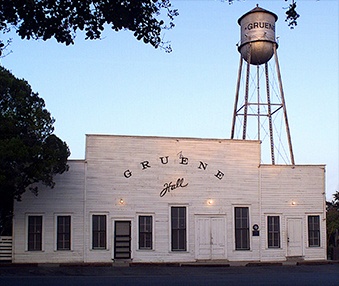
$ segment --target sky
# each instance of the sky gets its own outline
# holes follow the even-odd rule
[[[173,6],[179,10],[179,16],[175,18],[175,28],[164,33],[164,39],[172,42],[173,53],[168,53],[136,40],[130,31],[115,32],[106,28],[101,40],[87,41],[79,32],[73,46],[65,46],[52,39],[45,42],[41,40],[23,40],[12,34],[11,54],[1,59],[0,63],[17,77],[26,79],[32,87],[46,101],[46,107],[55,119],[55,134],[69,145],[72,159],[85,159],[85,134],[133,135],[230,139],[239,60],[236,44],[240,41],[240,28],[236,20],[257,5],[277,14],[276,34],[279,38],[278,54],[295,160],[295,164],[326,164],[326,199],[331,200],[333,194],[339,189],[338,146],[339,105],[338,100],[338,25],[339,0],[299,0],[297,10],[300,15],[296,29],[290,29],[285,22],[285,13],[288,3],[282,0],[268,1],[235,1],[232,5],[216,0],[172,0]],[[270,152],[265,149],[262,153]]]

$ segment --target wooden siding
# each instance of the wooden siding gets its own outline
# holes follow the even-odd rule
[[[130,219],[134,222],[132,226],[132,253],[134,261],[191,261],[195,259],[195,215],[201,214],[218,215],[226,215],[228,248],[226,251],[231,259],[258,259],[258,251],[245,252],[234,252],[233,209],[234,205],[245,205],[250,206],[252,220],[259,222],[258,179],[258,168],[260,160],[260,144],[256,141],[202,139],[114,136],[87,136],[86,152],[87,172],[86,208],[88,213],[93,212],[108,212],[110,221],[121,219]],[[187,206],[187,252],[171,252],[170,247],[170,207],[173,205]],[[137,213],[153,213],[155,221],[154,227],[155,234],[154,247],[153,251],[142,251],[137,249]],[[107,261],[112,255],[112,240],[109,240],[109,253],[90,251],[87,255],[88,261]],[[175,183],[179,178],[183,178],[186,187],[173,189],[161,198],[160,193],[166,183]],[[133,174],[128,179],[123,175],[127,169]],[[168,160],[167,164],[163,164],[160,158],[168,156]],[[215,176],[220,170],[225,175],[220,179]],[[148,167],[143,168],[141,162],[149,161]],[[182,157],[188,158],[187,165],[182,164]],[[207,205],[208,198],[213,200],[213,205]],[[119,204],[120,197],[124,199],[124,205]],[[200,166],[201,162],[207,165],[206,169]],[[111,222],[109,232],[113,231]]]
[[[260,167],[261,201],[262,216],[261,219],[262,231],[266,234],[267,215],[280,215],[281,241],[281,249],[267,249],[267,240],[261,244],[261,260],[284,260],[287,253],[288,244],[287,221],[291,218],[300,218],[302,221],[302,235],[303,239],[302,252],[304,259],[309,260],[326,259],[326,232],[325,209],[325,167],[322,165],[286,166],[278,166],[266,165]],[[321,243],[320,247],[308,247],[308,234],[307,215],[320,215],[320,237]]]
[[[56,186],[52,189],[41,186],[38,196],[33,195],[31,192],[27,191],[23,195],[21,202],[15,202],[14,206],[13,233],[13,262],[24,263],[32,262],[43,263],[76,262],[83,261],[83,254],[84,250],[83,246],[84,204],[84,178],[85,174],[84,169],[84,161],[69,161],[69,171],[61,175],[56,175],[55,180]],[[42,243],[43,251],[27,251],[27,219],[29,215],[43,215],[43,241]],[[71,251],[56,251],[56,215],[71,215]]]
[[[22,202],[15,202],[14,236],[13,241],[13,262],[20,262],[110,262],[114,256],[114,222],[120,220],[131,221],[131,257],[133,261],[156,262],[196,261],[197,257],[197,225],[200,217],[225,220],[225,259],[232,261],[286,261],[287,251],[287,221],[291,218],[300,218],[302,222],[302,234],[303,238],[302,255],[305,259],[325,259],[326,249],[324,185],[324,166],[282,166],[260,165],[260,141],[180,138],[96,135],[86,135],[86,161],[70,161],[71,171],[56,177],[56,187],[52,189],[42,189],[37,197],[28,192],[24,194]],[[171,206],[185,206],[187,210],[187,251],[171,251]],[[249,207],[250,243],[250,251],[235,251],[234,216],[234,207]],[[55,217],[64,214],[72,215],[72,251],[56,251]],[[43,215],[43,251],[27,251],[27,215]],[[103,250],[92,250],[92,234],[91,217],[97,214],[107,215],[107,248]],[[138,250],[138,215],[151,215],[153,219],[153,248],[149,250]],[[280,216],[281,244],[280,249],[267,249],[267,215],[276,215]],[[321,228],[321,247],[308,248],[307,215],[319,215]],[[259,225],[260,236],[252,236],[252,227],[255,223]]]

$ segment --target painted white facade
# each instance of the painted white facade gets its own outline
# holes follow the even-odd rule
[[[130,224],[130,236],[126,238],[130,243],[129,259],[135,262],[187,262],[199,260],[260,261],[284,261],[290,257],[296,257],[307,260],[317,260],[326,259],[325,186],[325,167],[321,165],[304,166],[260,165],[260,141],[178,138],[99,135],[86,135],[86,160],[69,161],[70,171],[56,177],[55,189],[41,189],[37,197],[27,191],[20,202],[16,202],[13,226],[13,262],[63,263],[82,262],[110,262],[115,259],[118,247],[116,232],[123,233]],[[248,249],[236,249],[236,209],[248,211]],[[28,221],[31,216],[42,216],[41,250],[28,251]],[[70,216],[70,250],[57,250],[57,216]],[[185,210],[185,227],[178,236],[179,246],[184,236],[184,249],[176,250],[173,246],[173,221],[171,210]],[[105,220],[105,245],[100,249],[93,249],[94,241],[93,217],[102,216]],[[139,216],[151,218],[151,247],[141,247]],[[279,222],[274,248],[268,246],[268,217],[275,217]],[[309,216],[318,220],[320,240],[309,244]],[[259,231],[253,231],[257,225]]]

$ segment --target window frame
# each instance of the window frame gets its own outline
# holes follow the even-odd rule
[[[170,221],[170,250],[173,252],[187,252],[188,250],[188,243],[187,239],[188,235],[187,230],[188,232],[188,210],[187,206],[183,205],[171,205],[170,208],[169,212],[170,218],[169,223]],[[172,214],[174,209],[184,209],[184,215],[181,217],[184,218],[184,227],[180,227],[180,218],[179,216],[178,224],[176,228],[172,227],[174,226],[173,224],[174,218]],[[177,236],[177,245],[174,245],[175,240],[174,239],[175,236]],[[180,240],[183,240],[183,244],[181,248],[180,246]]]
[[[107,214],[103,213],[96,213],[91,215],[91,249],[94,250],[107,250],[108,248],[108,241],[107,237],[108,229],[108,225],[107,220],[108,218]],[[94,218],[104,217],[104,228],[101,227],[99,222],[99,227],[100,228],[96,229],[94,223]],[[101,245],[101,239],[103,239],[103,245]],[[95,245],[96,241],[99,244]],[[99,237],[96,240],[95,237]]]
[[[73,225],[72,220],[72,216],[69,214],[56,214],[55,217],[56,236],[55,249],[57,251],[71,251],[73,246],[73,241],[72,243],[73,236],[72,229]],[[68,232],[59,232],[59,218],[69,218],[69,221]],[[68,240],[69,247],[59,247],[59,239],[60,235],[64,237],[65,235],[67,236],[67,233],[69,237]],[[63,238],[62,244],[65,245],[65,240],[67,239]]]
[[[307,215],[307,223],[308,243],[308,247],[312,247],[310,248],[316,247],[320,247],[321,245],[321,238],[320,233],[321,229],[320,224],[321,220],[320,219],[320,215]],[[311,223],[310,219],[314,218],[313,219],[317,218],[317,222],[314,222],[314,219]],[[316,227],[317,225],[317,229]]]
[[[145,251],[154,249],[154,215],[150,214],[138,214],[137,218],[138,226],[138,250]],[[150,231],[144,230],[142,230],[141,225],[141,218],[149,218],[150,220]],[[142,242],[145,239],[141,236],[148,236],[148,240],[150,241],[150,246],[141,246]],[[146,240],[147,242],[147,237]]]
[[[251,250],[251,243],[250,238],[251,240],[250,231],[250,207],[248,206],[234,206],[234,213],[233,211],[234,217],[234,246],[236,251],[247,251]],[[241,216],[238,220],[237,215],[237,209],[247,209],[247,215],[246,220],[247,218],[247,226],[242,226],[242,222],[240,226],[239,228],[238,226],[239,219],[242,220],[244,216]],[[245,234],[246,242],[246,246],[243,246],[243,234]],[[239,237],[239,232],[240,234],[241,237]]]
[[[44,216],[41,214],[28,214],[27,217],[27,237],[26,250],[29,251],[36,252],[40,251],[44,251],[44,242],[43,244],[44,238]],[[41,223],[38,232],[37,230],[33,232],[30,231],[31,227],[31,224],[30,219],[35,217],[36,218],[41,218]],[[31,247],[31,240],[30,236],[33,235],[33,247]],[[38,236],[39,240],[37,243],[36,239]],[[35,246],[38,242],[38,246],[38,247]]]
[[[280,215],[276,215],[270,214],[272,215],[267,215],[266,223],[267,227],[267,248],[270,249],[281,249],[281,219]],[[270,219],[277,219],[277,223],[278,221],[277,225],[276,222],[273,222],[273,225],[270,221]],[[273,229],[270,228],[273,226]],[[274,243],[277,242],[277,244]]]

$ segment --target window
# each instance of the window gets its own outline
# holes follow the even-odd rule
[[[279,216],[268,216],[267,219],[268,240],[268,248],[280,248],[280,221]]]
[[[71,216],[58,216],[57,219],[57,250],[70,250],[71,248],[71,240],[70,242],[71,236]]]
[[[171,250],[174,251],[186,251],[186,207],[171,207]]]
[[[139,249],[152,249],[152,216],[139,216]]]
[[[29,216],[28,219],[28,251],[41,251],[42,249],[42,216]]]
[[[309,247],[319,247],[320,245],[320,220],[319,216],[308,216],[308,233]]]
[[[93,215],[92,218],[92,249],[106,249],[106,215]]]
[[[238,250],[248,250],[250,249],[249,236],[249,208],[247,207],[235,207],[235,249]]]

